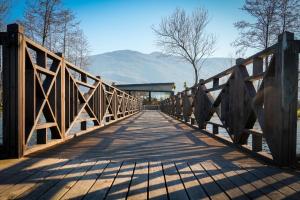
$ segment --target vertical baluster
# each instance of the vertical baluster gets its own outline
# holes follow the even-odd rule
[[[85,83],[87,83],[87,75],[83,73],[81,73],[81,81]],[[81,130],[86,130],[87,129],[87,125],[86,121],[82,121],[81,124]]]

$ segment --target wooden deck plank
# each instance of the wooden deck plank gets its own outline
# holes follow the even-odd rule
[[[202,162],[201,164],[202,166],[205,170],[223,190],[224,192],[228,194],[228,196],[232,199],[249,199],[242,191],[229,180],[228,180],[226,176],[211,163],[207,162]]]
[[[268,185],[270,186],[275,190],[276,190],[287,197],[290,196],[294,195],[296,192],[296,191],[292,189],[287,185],[285,185],[279,181],[278,181],[271,176],[266,175],[259,170],[258,168],[253,168],[255,169],[249,169],[248,171],[258,178],[263,181]]]
[[[181,163],[175,163],[175,165],[182,181],[188,194],[191,199],[209,199],[209,198],[202,187],[199,183],[191,170],[187,164],[188,163],[183,162]]]
[[[30,166],[34,163],[39,162],[37,161],[44,159],[42,158],[28,158],[24,157],[26,158],[16,159],[9,159],[1,160],[0,163],[0,180],[2,180],[10,176],[20,173],[20,171],[25,169],[26,167]]]
[[[278,181],[279,181],[283,184],[288,186],[296,191],[300,191],[300,174],[293,172],[289,170],[289,171],[285,169],[280,169],[273,166],[262,166],[264,167],[260,167],[257,169],[261,171],[265,174],[271,176]]]
[[[262,199],[260,200],[271,199],[268,197],[260,191],[255,188],[251,183],[246,182],[242,177],[241,178],[237,172],[236,174],[236,170],[240,168],[236,167],[223,167],[216,165],[215,165],[218,169],[222,171],[225,176],[233,183],[239,187],[249,198],[254,199]]]
[[[104,199],[107,193],[114,181],[116,177],[119,172],[122,163],[110,163],[105,169],[102,174],[98,178],[94,184],[90,189],[84,198],[86,200],[90,200],[94,199],[95,200]]]
[[[1,200],[8,199],[15,199],[19,196],[24,192],[32,187],[33,187],[34,184],[41,181],[43,177],[47,176],[50,173],[46,171],[42,171],[35,174],[28,179],[28,182],[26,181],[23,182],[15,185],[8,190],[4,191],[1,195],[0,198]]]
[[[21,169],[20,170],[19,166],[15,167],[19,170],[16,171],[14,168],[10,168],[1,172],[0,181],[0,194],[4,191],[5,191],[17,184],[29,178],[33,175],[39,172],[44,169],[50,168],[52,167],[51,162],[52,160],[52,164],[56,165],[56,163],[60,162],[59,159],[52,158],[50,159],[34,159],[32,160],[36,162],[26,162],[26,165],[21,165]]]
[[[96,161],[90,161],[82,160],[84,161],[80,163],[80,165],[68,174],[59,182],[53,187],[44,194],[43,195],[41,198],[42,199],[59,199],[74,186],[79,179],[85,174],[88,169],[95,165]]]
[[[133,172],[135,168],[135,163],[128,163],[124,162],[116,178],[108,192],[108,193],[105,199],[109,200],[110,199],[126,199],[126,198],[130,184],[132,178]]]
[[[55,199],[59,198],[66,199],[148,199],[194,199],[205,198],[207,194],[210,199],[249,198],[254,199],[300,199],[300,177],[298,173],[266,165],[239,151],[193,129],[178,121],[158,112],[142,112],[142,113],[101,130],[75,138],[52,149],[31,155],[22,162],[8,163],[0,162],[0,166],[8,168],[0,171],[0,199],[16,198],[21,199]],[[108,160],[112,161],[107,166],[99,164]],[[64,165],[63,161],[68,161]]]
[[[266,194],[269,198],[274,199],[284,199],[285,197],[284,195],[279,192],[275,190],[269,185],[267,184],[263,181],[256,177],[247,170],[243,169],[236,170],[236,172],[245,180],[253,185],[256,189],[261,191],[262,193]]]
[[[109,163],[109,161],[97,161],[93,167],[84,174],[81,178],[61,199],[70,199],[74,200],[78,199],[82,199],[86,194],[94,183],[104,170],[105,168]]]
[[[149,199],[163,200],[167,200],[168,198],[167,193],[165,180],[162,167],[161,162],[150,162],[149,165]]]
[[[27,180],[32,179],[32,177],[37,176],[36,174],[42,175],[41,174],[42,171],[46,171],[51,168],[57,166],[63,161],[59,159],[55,159],[51,158],[53,159],[49,159],[39,160],[39,161],[28,166],[23,170],[20,171],[20,173],[15,174],[8,177],[0,180],[0,194],[5,193],[7,194],[10,189],[14,187],[20,187],[18,186]]]
[[[196,163],[197,164],[190,164],[190,167],[194,174],[197,178],[199,182],[203,187],[211,199],[218,200],[222,200],[229,199],[229,198],[215,182],[206,172],[200,164]]]
[[[21,196],[20,199],[24,199],[25,200],[27,199],[34,200],[39,198],[51,188],[59,182],[68,174],[74,170],[80,165],[81,161],[74,159],[67,163],[58,170],[54,171],[54,173],[45,178],[43,181],[36,185],[36,187],[29,192],[31,193],[26,193]]]
[[[44,181],[44,179],[50,176],[56,171],[60,169],[61,167],[67,163],[67,160],[59,161],[61,160],[55,160],[51,159],[48,164],[50,164],[43,170],[41,170],[29,177],[22,181],[0,194],[0,199],[11,199],[20,198],[20,196],[23,196],[28,194],[37,187],[37,185]],[[53,168],[49,169],[49,166],[53,166]],[[58,165],[53,165],[55,163]]]
[[[168,195],[170,199],[176,199],[180,200],[189,199],[188,195],[181,181],[180,177],[174,164],[175,163],[163,163],[163,169],[166,181]]]
[[[147,199],[148,197],[148,181],[149,163],[147,162],[137,162],[135,168],[134,173],[130,186],[128,194],[127,199],[131,200],[140,199]]]

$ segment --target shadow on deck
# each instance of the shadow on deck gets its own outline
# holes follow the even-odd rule
[[[131,199],[198,199],[202,198],[223,199],[251,199],[261,197],[265,199],[300,199],[300,177],[297,172],[266,165],[233,148],[225,145],[189,127],[184,124],[169,117],[162,113],[154,111],[140,113],[134,116],[100,131],[96,131],[73,139],[52,149],[28,156],[21,161],[5,166],[4,161],[0,165],[3,169],[0,173],[0,199],[120,199],[124,198]]]

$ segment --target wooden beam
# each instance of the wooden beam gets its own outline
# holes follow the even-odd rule
[[[219,78],[214,78],[213,81],[213,88],[215,88],[219,86]]]
[[[48,75],[55,76],[56,74],[56,73],[51,71],[51,70],[41,67],[37,65],[33,66],[40,72],[46,75]]]
[[[252,151],[257,152],[262,151],[262,143],[263,143],[262,139],[262,135],[257,135],[253,134],[252,137]]]
[[[258,75],[263,73],[263,58],[259,57],[255,58],[253,60],[253,76]]]
[[[213,127],[213,134],[218,134],[219,132],[219,125],[214,124]]]
[[[37,132],[37,144],[47,144],[47,129],[45,128],[43,129],[38,129]]]
[[[252,81],[259,80],[263,78],[265,74],[264,72],[260,73],[244,78],[246,79],[243,80],[248,81]]]
[[[52,122],[48,123],[37,124],[36,127],[37,130],[41,129],[45,129],[58,125],[56,123]]]
[[[262,136],[263,134],[262,130],[252,129],[244,129],[244,132],[249,133],[247,134]]]
[[[63,140],[65,139],[66,135],[65,136],[66,130],[65,112],[66,107],[65,102],[65,90],[66,92],[65,83],[65,75],[66,73],[64,56],[61,54],[60,53],[61,57],[60,73],[60,77],[58,77],[58,83],[60,83],[60,87],[58,87],[57,93],[61,94],[60,95],[60,99],[57,99],[58,109],[58,114],[61,118],[61,132]]]
[[[294,33],[286,32],[280,36],[278,42],[281,49],[281,54],[279,55],[282,60],[278,59],[282,62],[276,64],[281,65],[281,81],[282,103],[281,108],[283,120],[282,123],[282,135],[281,158],[279,162],[284,165],[290,165],[296,163],[296,158],[297,124],[297,115],[298,93],[298,87],[299,55],[297,49],[297,47],[294,42]]]
[[[87,79],[87,75],[82,73],[81,76],[81,81],[84,85],[84,82],[86,85]],[[87,129],[87,125],[86,121],[82,121],[80,122],[81,126],[81,130],[86,130]],[[85,103],[85,104],[87,108],[88,105],[86,105],[88,103]]]
[[[83,86],[94,89],[97,88],[93,85],[91,85],[87,83],[77,80],[76,79],[76,83]]]
[[[217,85],[216,86],[205,90],[205,92],[208,92],[206,93],[213,91],[219,90],[224,88],[227,84],[228,83],[223,83],[225,84]]]
[[[7,26],[8,38],[9,44],[3,46],[3,95],[4,99],[3,122],[4,123],[3,132],[4,145],[6,150],[7,157],[20,157],[24,155],[24,142],[25,122],[25,106],[24,102],[25,90],[25,57],[24,32],[23,27],[17,24],[11,24]]]
[[[221,124],[219,124],[209,121],[208,121],[204,123],[209,124],[210,124],[217,127],[225,128],[227,127]]]

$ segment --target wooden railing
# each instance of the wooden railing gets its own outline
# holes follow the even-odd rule
[[[297,115],[298,73],[298,69],[300,46],[300,42],[294,39],[294,34],[286,32],[278,37],[278,42],[274,45],[246,59],[237,59],[234,66],[216,75],[205,80],[200,80],[200,83],[161,102],[161,110],[166,113],[201,129],[205,129],[215,136],[221,138],[225,138],[221,132],[229,135],[228,140],[233,143],[241,147],[256,153],[256,155],[269,157],[274,162],[280,165],[291,165],[296,163]],[[268,146],[269,155],[262,151],[263,147],[263,142]],[[246,144],[252,139],[252,147]],[[211,126],[211,131],[208,130],[208,126]]]
[[[64,141],[75,136],[92,131],[136,113],[139,111],[140,105],[138,99],[120,90],[105,83],[98,77],[94,76],[70,63],[64,59],[63,55],[53,53],[24,36],[22,27],[16,24],[8,25],[7,32],[0,33],[0,42],[3,47],[3,63],[4,67],[3,72],[4,100],[3,121],[4,125],[3,132],[3,143],[1,151],[7,157],[20,157],[24,155]]]

